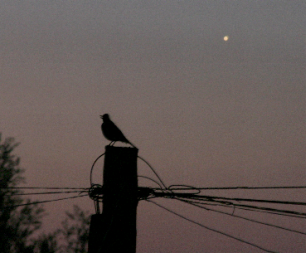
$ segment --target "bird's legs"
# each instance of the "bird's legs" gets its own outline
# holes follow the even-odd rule
[[[116,141],[111,141],[109,145],[109,146],[113,146],[114,145]]]

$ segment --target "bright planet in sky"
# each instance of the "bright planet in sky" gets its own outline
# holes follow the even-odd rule
[[[224,36],[223,40],[226,41],[228,41],[229,37],[230,36]]]

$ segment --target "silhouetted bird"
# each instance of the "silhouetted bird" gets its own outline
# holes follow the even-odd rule
[[[105,115],[100,115],[100,117],[103,121],[102,125],[101,126],[102,132],[105,138],[111,141],[111,142],[109,145],[113,146],[116,141],[119,141],[130,144],[131,145],[135,148],[137,147],[131,143],[124,135],[118,127],[111,121],[109,115],[107,114],[103,114]]]

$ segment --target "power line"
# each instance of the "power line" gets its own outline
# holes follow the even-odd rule
[[[225,212],[219,210],[211,209],[205,206],[206,207],[197,204],[192,201],[184,200],[179,198],[175,198],[175,199],[180,201],[194,206],[205,210],[219,213],[227,215],[233,217],[242,219],[256,223],[264,225],[269,226],[280,229],[285,230],[287,231],[301,234],[306,235],[306,233],[299,231],[287,228],[286,228],[272,224],[267,223],[263,222],[262,222],[248,218],[237,215],[236,216],[233,212],[232,214]]]
[[[51,202],[55,202],[68,199],[78,198],[86,196],[88,196],[87,193],[86,195],[82,195],[69,197],[56,199],[43,201],[32,202],[23,204],[15,205],[9,207],[9,208],[13,208],[23,206],[37,204]]]
[[[288,201],[270,200],[257,199],[235,198],[231,198],[215,196],[207,195],[199,195],[196,193],[178,193],[174,192],[173,188],[169,187],[171,192],[155,188],[151,194],[157,197],[174,198],[180,198],[198,200],[216,203],[224,205],[228,205],[238,207],[249,209],[254,209],[263,211],[275,214],[282,215],[298,217],[305,217],[306,213],[288,210],[279,209],[261,206],[255,206],[251,205],[241,204],[241,202],[259,202],[267,204],[274,204],[297,205],[301,205],[305,206],[306,204],[305,202]],[[197,190],[197,188],[187,186],[189,190]]]
[[[275,209],[276,208],[260,207],[256,206],[248,205],[237,204],[229,201],[236,201],[240,202],[244,201],[251,202],[259,202],[276,204],[297,205],[306,205],[305,202],[284,201],[272,200],[253,199],[237,198],[230,198],[214,196],[206,195],[199,195],[195,193],[175,193],[173,192],[175,189],[182,190],[182,188],[172,188],[175,186],[183,186],[187,190],[197,190],[202,188],[197,188],[192,186],[180,185],[173,185],[165,189],[170,189],[170,193],[160,188],[157,189],[163,192],[158,192],[154,191],[155,197],[176,197],[180,198],[197,200],[201,201],[212,202],[220,204],[223,206],[234,206],[237,208],[247,210],[254,209],[274,214],[283,215],[294,217],[306,216],[306,213],[287,210]],[[13,189],[45,189],[49,190],[54,189],[81,189],[78,191],[67,191],[45,192],[23,193],[12,194],[15,195],[30,195],[49,194],[80,193],[89,188],[71,187],[7,187]],[[158,184],[156,181],[148,177],[140,176],[151,180]],[[218,200],[226,200],[226,202],[220,201]],[[156,188],[151,188],[154,189],[156,190]]]
[[[149,180],[157,184],[160,188],[161,190],[162,188],[161,184],[160,184],[155,180],[147,176],[138,175],[138,178],[144,178]]]
[[[143,158],[139,156],[137,157],[142,160],[142,161],[146,163],[156,176],[164,187],[166,189],[168,188],[166,186],[158,174],[150,164]]]
[[[277,215],[282,216],[297,218],[301,219],[305,219],[305,217],[300,215],[295,215],[291,214],[281,213],[283,211],[287,211],[285,210],[273,209],[279,211],[277,212],[268,211],[263,209],[258,209],[260,208],[256,206],[252,206],[248,205],[246,208],[246,205],[241,205],[230,202],[226,202],[222,201],[221,202],[215,201],[205,201],[197,200],[200,201],[196,203],[203,205],[218,206],[226,208],[231,208],[235,210],[236,209],[248,211],[264,213]],[[190,198],[185,198],[188,199]]]
[[[94,184],[92,182],[92,173],[96,162],[104,155],[106,154],[104,153],[102,154],[96,158],[96,159],[92,165],[90,172],[90,185]]]
[[[277,215],[282,216],[284,216],[296,218],[305,219],[306,213],[302,213],[293,211],[282,210],[267,208],[261,208],[252,206],[244,205],[239,205],[235,204],[235,208],[237,208],[243,210],[251,211],[260,212]],[[255,209],[257,210],[254,210]]]
[[[22,195],[22,196],[27,195],[37,195],[52,194],[62,194],[77,193],[81,193],[85,191],[81,191],[79,190],[77,191],[64,191],[48,192],[39,192],[25,193],[21,193],[11,194],[11,196]]]
[[[261,189],[306,189],[306,186],[277,186],[257,187],[252,187],[244,186],[238,187],[240,186],[234,187],[198,187],[183,185],[172,185],[168,187],[166,187],[166,188],[173,191],[176,190],[184,190],[188,189],[201,190],[229,190],[244,189],[248,190]],[[88,189],[88,187],[0,187],[0,189]],[[181,186],[186,187],[185,189],[179,188],[171,188],[174,186]],[[156,189],[160,189],[158,188],[153,188]]]
[[[210,228],[198,222],[192,220],[171,210],[161,205],[156,203],[156,202],[149,200],[145,200],[152,203],[169,212],[192,223],[193,223],[202,227],[209,230],[223,235],[236,240],[243,243],[247,244],[262,250],[266,252],[273,253],[277,253],[277,252],[269,250],[266,249],[262,247],[252,243],[246,241],[237,237],[235,237],[226,233]]]
[[[304,202],[287,201],[273,200],[252,199],[238,198],[234,198],[222,197],[206,195],[193,195],[190,197],[194,198],[203,199],[214,199],[229,200],[241,202],[257,202],[275,204],[293,205],[306,205],[306,203]]]
[[[203,190],[237,190],[239,189],[252,190],[271,189],[306,189],[306,186],[267,186],[259,187],[241,186],[236,186],[232,187],[200,187],[196,189]],[[179,189],[171,189],[174,190],[181,190]]]
[[[248,210],[249,209],[256,209],[257,211],[259,210],[262,212],[270,213],[273,214],[286,216],[300,218],[305,218],[306,214],[306,213],[302,212],[293,211],[289,210],[277,209],[276,208],[264,207],[249,205],[235,203],[228,201],[220,201],[213,199],[204,199],[204,201],[223,204],[223,205],[232,206],[236,208],[244,209]],[[191,199],[203,200],[199,198],[188,197],[185,197],[181,195],[177,196],[177,197]]]
[[[69,189],[73,190],[73,189],[77,190],[78,188],[79,190],[90,189],[87,187],[0,187],[0,189],[46,189],[44,190],[50,189],[54,190],[63,189]]]

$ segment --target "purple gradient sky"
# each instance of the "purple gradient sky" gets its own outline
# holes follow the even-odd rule
[[[167,184],[184,184],[196,186],[264,186],[305,185],[306,114],[305,41],[305,2],[277,0],[259,1],[87,1],[70,1],[20,1],[0,1],[0,85],[1,131],[5,137],[14,136],[22,145],[15,151],[21,158],[21,164],[26,170],[27,186],[88,187],[91,164],[108,143],[101,135],[99,114],[109,113],[114,121],[140,150],[139,154],[151,163]],[[179,219],[149,203],[140,203],[138,210],[138,252],[257,252],[261,251]],[[169,200],[159,202],[206,225],[280,252],[306,252],[306,237],[236,220],[224,215],[218,215],[174,203]],[[94,211],[92,201],[85,198],[44,205],[50,214],[45,220],[45,230],[56,228],[64,216],[64,210],[72,210],[72,205],[77,204],[86,210]],[[305,201],[305,191],[266,192],[250,196]],[[306,231],[306,221],[287,220],[255,214],[258,218]],[[148,168],[139,161],[139,174],[154,177]],[[99,170],[104,165],[102,160],[94,174],[95,182],[101,182]],[[140,180],[141,185],[153,185],[145,180]],[[229,35],[229,41],[222,41],[225,35]],[[226,193],[238,197],[237,192]]]

